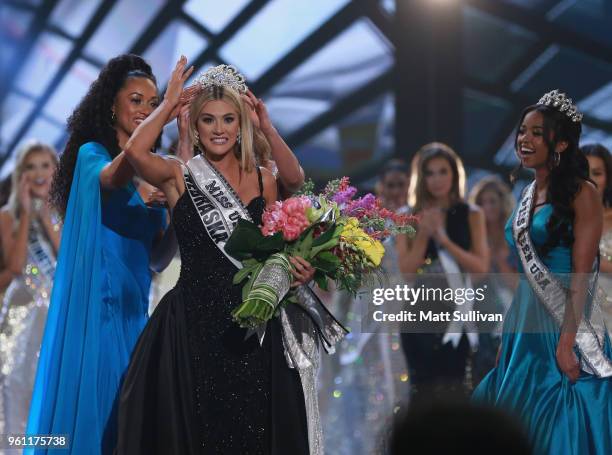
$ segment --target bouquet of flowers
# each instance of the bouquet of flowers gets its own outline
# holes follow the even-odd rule
[[[242,262],[243,268],[234,275],[234,285],[246,281],[242,290],[242,304],[232,312],[233,319],[242,327],[255,328],[273,317],[279,305],[295,302],[295,297],[290,290],[291,276],[291,265],[287,256],[299,256],[310,262],[316,270],[314,280],[321,289],[327,290],[329,280],[335,281],[339,288],[355,294],[366,281],[380,271],[380,264],[385,251],[381,241],[388,236],[399,233],[413,234],[415,218],[409,215],[399,215],[382,207],[380,200],[371,194],[355,199],[357,189],[351,185],[347,177],[329,182],[322,193],[316,195],[312,190],[313,184],[307,184],[300,194],[278,203],[263,213],[263,226],[259,227],[251,222],[240,219],[225,247],[226,252]]]

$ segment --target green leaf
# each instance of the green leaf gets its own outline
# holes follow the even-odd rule
[[[342,262],[340,260],[338,257],[332,253],[328,251],[323,251],[318,254],[317,257],[318,258],[327,262],[330,262],[335,264],[338,265]]]
[[[334,273],[337,269],[339,265],[339,261],[329,261],[325,259],[320,258],[320,255],[311,261],[311,264],[314,268],[323,272],[327,275]]]
[[[326,291],[328,290],[328,280],[326,275],[318,270],[315,273],[314,280],[318,287],[323,290]]]
[[[324,233],[313,241],[313,246],[310,252],[310,257],[314,257],[322,251],[331,249],[336,246],[339,242],[340,234],[343,228],[341,225],[333,225],[334,227],[329,229]]]
[[[277,233],[271,236],[264,236],[261,232],[259,227],[253,223],[241,218],[225,246],[225,251],[233,257],[240,261],[251,258],[264,259],[270,255],[283,249],[285,242],[281,233]]]
[[[338,226],[336,224],[332,224],[329,228],[313,241],[313,246],[318,246],[325,243],[330,240],[334,236],[336,229]]]
[[[242,300],[245,301],[248,297],[254,282],[263,267],[264,263],[258,263],[252,268],[252,272],[249,279],[243,287],[242,290]]]
[[[234,276],[233,280],[233,284],[237,284],[241,282],[252,272],[259,262],[254,259],[247,259],[242,262],[243,268],[238,271]]]
[[[313,241],[313,233],[311,229],[310,231],[298,244],[294,254],[299,256],[307,260],[311,257],[310,253]]]

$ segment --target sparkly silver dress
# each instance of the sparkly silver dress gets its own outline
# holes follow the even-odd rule
[[[606,300],[602,308],[608,330],[612,335],[612,274],[604,273],[600,273],[599,278],[599,283],[605,292],[606,294]],[[605,261],[612,262],[612,229],[605,231],[601,238],[599,246],[600,252],[600,259],[602,263]]]
[[[42,226],[36,219],[30,226],[26,267],[21,275],[13,280],[6,291],[0,306],[0,434],[21,433],[25,431],[41,342],[45,325],[56,264],[55,252]]]
[[[356,298],[345,292],[336,292],[330,309],[351,331],[338,347],[338,355],[322,357],[319,380],[319,400],[326,452],[336,455],[368,455],[385,453],[385,445],[395,413],[409,400],[409,375],[400,342],[399,327],[375,325],[369,328],[362,324],[362,318],[372,297],[372,289],[362,289]],[[394,237],[384,241],[385,252],[383,263],[387,281],[381,287],[392,288],[403,282],[399,269],[399,264]]]

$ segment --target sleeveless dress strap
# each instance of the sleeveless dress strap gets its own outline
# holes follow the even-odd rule
[[[256,168],[258,176],[259,188],[260,192],[260,196],[263,196],[263,182],[261,169],[258,165]]]

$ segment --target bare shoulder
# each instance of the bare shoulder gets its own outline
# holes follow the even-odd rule
[[[574,199],[574,209],[577,210],[588,207],[590,208],[598,206],[602,204],[600,196],[595,186],[591,182],[586,181],[582,182],[578,191]]]
[[[473,204],[469,204],[469,210],[468,214],[469,220],[472,223],[479,223],[484,220],[484,213],[481,207],[477,205]]]
[[[470,203],[468,203],[469,211],[469,215],[472,216],[478,216],[478,214],[482,214],[483,213],[481,207],[476,204]]]

